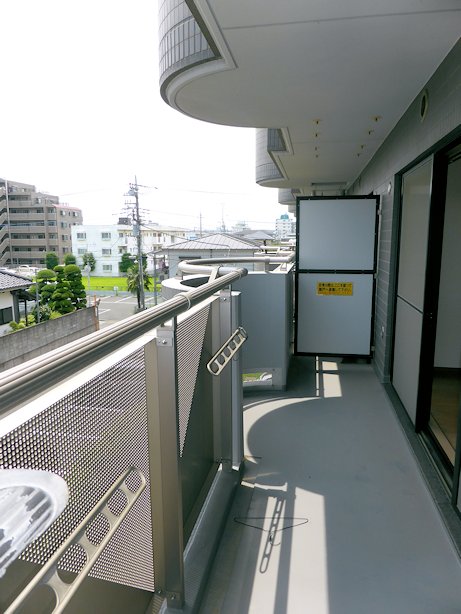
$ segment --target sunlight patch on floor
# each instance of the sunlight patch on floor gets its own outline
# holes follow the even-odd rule
[[[342,397],[342,391],[340,379],[340,375],[329,373],[322,373],[323,387],[323,398],[335,398]]]
[[[258,612],[298,612],[300,603],[309,603],[317,614],[328,614],[328,580],[327,573],[325,521],[325,504],[323,496],[297,488],[291,494],[289,488],[281,489],[278,495],[273,492],[267,497],[264,513],[256,517],[247,517],[243,521],[261,533],[257,558],[257,564],[252,584],[250,604],[258,604]],[[296,601],[290,604],[290,595]],[[265,493],[260,491],[259,496],[264,497]],[[250,607],[249,612],[257,612]],[[249,568],[246,573],[252,573]]]

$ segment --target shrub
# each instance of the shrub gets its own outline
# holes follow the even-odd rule
[[[82,280],[82,276],[80,268],[75,264],[70,264],[65,266],[63,272],[66,280],[69,284],[69,288],[71,293],[71,301],[73,306],[77,309],[86,308],[86,292]]]
[[[70,283],[66,280],[64,271],[65,267],[61,265],[57,265],[54,269],[57,275],[56,287],[49,302],[51,309],[61,314],[65,314],[74,311],[74,306],[72,302],[72,295]]]
[[[96,260],[94,254],[91,252],[87,252],[82,256],[83,264],[84,266],[89,265],[92,273],[95,269],[96,265]]]
[[[76,264],[76,256],[73,254],[69,253],[64,256],[64,264],[67,265]]]
[[[56,253],[54,252],[47,252],[45,256],[45,262],[47,269],[52,270],[56,266],[59,264],[59,259]]]
[[[56,289],[56,272],[49,269],[43,269],[37,273],[36,280],[38,285],[38,289],[40,296],[40,303],[44,305],[48,304],[50,300],[52,295]]]
[[[9,325],[12,329],[13,332],[26,328],[26,320],[23,316],[18,323],[14,321],[13,321],[9,323]],[[32,326],[36,324],[35,316],[32,314],[28,314],[27,319],[27,326]]]

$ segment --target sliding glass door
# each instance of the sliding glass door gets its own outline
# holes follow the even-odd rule
[[[402,199],[400,244],[396,312],[393,371],[392,382],[394,388],[414,424],[416,424],[420,369],[421,346],[423,325],[427,251],[429,228],[433,159],[431,157],[405,174],[402,179]]]

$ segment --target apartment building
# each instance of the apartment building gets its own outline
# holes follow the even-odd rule
[[[296,235],[296,220],[290,217],[289,214],[285,213],[280,216],[276,221],[276,237],[279,239],[294,239]]]
[[[119,263],[123,254],[137,255],[138,251],[137,239],[133,226],[127,223],[111,225],[74,225],[71,231],[72,251],[77,258],[77,263],[82,266],[84,253],[92,252],[96,260],[94,275],[110,276],[119,274]],[[186,233],[184,229],[174,227],[149,224],[141,229],[142,249],[143,253],[147,254],[147,265],[148,271],[154,271],[154,255],[165,247],[186,239]]]
[[[71,230],[74,225],[82,223],[82,213],[80,209],[63,204],[59,202],[59,197],[37,191],[34,185],[21,183],[0,178],[0,266],[10,266],[29,265],[35,267],[44,267],[46,252],[52,251],[56,253],[61,261],[66,254],[71,252],[72,243],[71,236]]]

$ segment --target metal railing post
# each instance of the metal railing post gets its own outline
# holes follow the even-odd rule
[[[182,608],[184,601],[184,562],[182,490],[179,460],[178,401],[177,382],[176,331],[176,319],[171,325],[158,328],[156,338],[145,346],[146,390],[148,421],[150,488],[154,553],[154,572],[156,592],[167,599],[168,607]]]
[[[215,459],[221,463],[224,470],[228,471],[232,470],[232,388],[231,368],[225,368],[218,377],[213,378],[214,435],[215,449]],[[231,290],[225,289],[219,292],[219,309],[213,312],[213,338],[217,349],[232,335],[232,311]]]
[[[242,348],[232,357],[231,372],[232,422],[232,463],[234,467],[240,467],[243,461],[244,453],[243,428],[243,394],[242,371],[242,362],[241,353],[244,348]],[[240,292],[232,292],[231,299],[232,306],[231,313],[231,329],[236,331],[241,324],[240,313]]]

